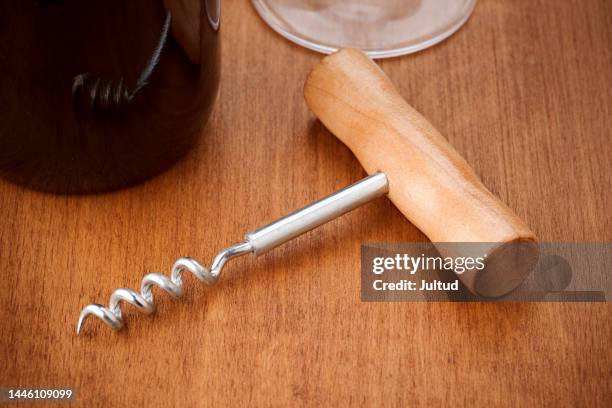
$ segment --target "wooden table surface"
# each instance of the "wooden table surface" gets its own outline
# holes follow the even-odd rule
[[[580,406],[609,406],[612,401],[611,304],[563,304],[361,303],[360,298],[360,243],[426,240],[386,199],[380,199],[259,258],[245,257],[229,264],[218,286],[205,288],[189,277],[184,298],[176,301],[160,292],[158,314],[148,318],[126,306],[127,329],[117,334],[93,320],[82,337],[74,335],[75,324],[81,307],[90,302],[105,302],[116,287],[136,287],[147,270],[169,271],[174,258],[189,255],[207,264],[218,249],[242,239],[244,233],[366,175],[353,155],[312,117],[302,98],[303,80],[320,55],[293,45],[268,29],[245,0],[223,2],[223,79],[218,103],[199,147],[172,169],[141,186],[110,194],[80,197],[42,195],[0,180],[0,269],[3,282],[0,294],[0,386],[68,386],[76,388],[82,406],[260,406],[466,404]],[[443,44],[415,55],[383,61],[382,66],[408,101],[434,123],[482,177],[485,184],[529,223],[543,241],[612,241],[612,159],[612,3],[606,0],[572,1],[481,1],[467,25]]]

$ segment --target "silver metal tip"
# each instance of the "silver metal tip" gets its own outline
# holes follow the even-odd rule
[[[78,321],[76,329],[76,334],[79,335],[80,335],[81,331],[82,331],[83,323],[85,319],[85,315],[84,317],[82,313],[81,314]]]

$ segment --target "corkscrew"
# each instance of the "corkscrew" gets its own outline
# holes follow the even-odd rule
[[[136,95],[142,88],[146,86],[159,63],[161,56],[169,35],[172,17],[169,11],[166,15],[158,43],[144,68],[138,78],[132,91],[129,90],[123,78],[118,80],[106,79],[94,76],[88,72],[79,74],[74,78],[72,86],[72,94],[74,105],[78,110],[85,106],[92,112],[98,114],[105,114],[123,111],[125,107]]]
[[[189,271],[199,279],[209,284],[217,281],[226,262],[235,257],[249,253],[258,256],[369,201],[386,194],[399,210],[433,242],[442,257],[468,257],[484,259],[484,267],[457,272],[457,276],[469,290],[480,296],[498,297],[516,289],[537,263],[538,249],[535,235],[524,222],[486,188],[464,159],[436,129],[404,100],[378,66],[359,50],[345,49],[325,58],[311,72],[303,89],[307,104],[323,123],[350,148],[371,175],[360,181],[246,235],[244,241],[226,248],[215,257],[209,270],[189,258],[181,258],[175,263],[169,278],[157,273],[147,274],[142,282],[140,293],[122,287],[113,293],[108,307],[95,304],[86,306],[81,312],[77,326],[77,333],[81,332],[85,320],[90,316],[96,316],[113,329],[120,329],[123,325],[120,306],[123,301],[131,304],[144,313],[151,313],[154,309],[152,289],[157,286],[174,296],[182,294],[182,272]],[[480,243],[477,248],[461,243]]]

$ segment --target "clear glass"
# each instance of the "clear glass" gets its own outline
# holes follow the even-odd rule
[[[342,47],[353,47],[360,48],[373,58],[387,58],[411,53],[424,49],[440,42],[455,32],[467,21],[475,6],[476,0],[251,0],[257,11],[270,27],[286,38],[304,47],[324,53],[331,53]]]

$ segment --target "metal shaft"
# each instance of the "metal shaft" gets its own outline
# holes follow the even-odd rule
[[[246,242],[251,244],[253,253],[258,256],[298,236],[346,213],[388,192],[388,180],[384,173],[379,172],[332,194],[263,227],[246,234]]]

